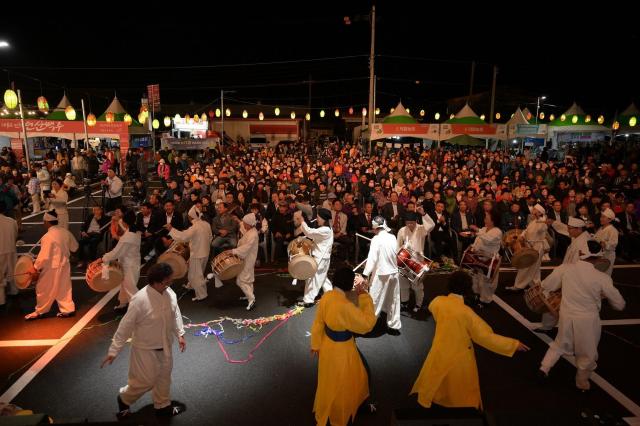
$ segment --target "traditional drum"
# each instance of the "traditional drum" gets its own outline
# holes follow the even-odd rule
[[[550,292],[549,297],[545,297],[540,282],[534,282],[524,291],[525,302],[531,311],[538,313],[542,313],[549,312],[557,317],[559,314],[559,309],[561,301],[561,291]]]
[[[517,240],[522,231],[523,230],[513,229],[512,229],[505,232],[502,239],[502,246],[505,248],[512,248],[514,243],[516,243]]]
[[[215,274],[222,280],[227,280],[236,277],[242,270],[244,266],[244,261],[238,256],[233,254],[231,250],[228,250],[221,253],[213,259],[211,264],[214,275]]]
[[[301,236],[290,242],[288,246],[289,263],[288,264],[288,272],[294,279],[305,280],[312,278],[317,271],[318,267],[317,263],[311,255],[312,252],[315,247],[313,241],[303,236]]]
[[[400,274],[412,281],[417,281],[422,277],[424,273],[429,271],[433,262],[433,261],[419,254],[407,247],[404,247],[399,250],[397,254],[397,266],[398,264]]]
[[[166,263],[170,265],[173,271],[172,279],[179,279],[184,277],[188,271],[188,261],[190,256],[190,252],[188,244],[182,243],[174,242],[166,251],[158,257],[158,263]]]
[[[487,255],[483,253],[473,251],[472,247],[468,247],[464,252],[461,260],[460,267],[468,270],[474,273],[479,273],[485,276],[491,280],[498,275],[500,265],[501,257],[499,254],[491,255]]]
[[[22,255],[18,257],[14,270],[14,278],[16,286],[20,289],[27,289],[31,285],[33,281],[33,277],[30,271],[32,270],[34,262],[32,257],[28,255]]]
[[[539,257],[539,253],[535,249],[528,247],[523,246],[517,243],[515,244],[517,249],[513,255],[511,261],[512,265],[517,269],[521,269],[526,268],[532,265],[537,261]]]
[[[108,292],[122,283],[124,276],[122,268],[118,262],[111,262],[108,264],[102,262],[102,258],[97,260],[89,264],[85,276],[86,282],[91,289],[97,292]]]

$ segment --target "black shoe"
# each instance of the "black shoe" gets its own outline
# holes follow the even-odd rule
[[[401,333],[399,329],[388,328],[387,330],[387,334],[395,336],[397,336],[401,335]]]
[[[123,420],[130,416],[131,414],[130,407],[124,403],[121,399],[119,395],[118,394],[117,400],[119,412],[115,414],[118,420]]]
[[[173,401],[170,405],[161,409],[156,409],[155,411],[157,416],[165,416],[169,417],[178,415],[185,411],[186,411],[186,405],[175,401]]]
[[[549,375],[539,369],[536,372],[536,379],[539,384],[546,384],[548,380]]]
[[[58,318],[65,318],[74,317],[75,315],[75,311],[71,312],[66,312],[68,313],[59,312],[57,315]]]
[[[128,308],[128,304],[124,304],[126,305],[118,305],[113,308],[114,312],[118,313],[122,312],[126,312]]]
[[[297,304],[298,307],[310,308],[316,305],[314,304],[316,303],[305,303],[304,301],[301,301],[297,302]]]
[[[408,312],[409,310],[409,304],[407,303],[401,303],[401,312]]]

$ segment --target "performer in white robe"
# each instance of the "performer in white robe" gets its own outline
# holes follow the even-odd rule
[[[387,313],[387,319],[388,333],[396,335],[400,334],[401,323],[400,316],[401,308],[396,246],[396,239],[387,226],[383,217],[377,215],[372,222],[372,228],[375,235],[371,241],[369,252],[363,273],[363,277],[370,277],[369,283],[370,287],[369,293],[373,299],[376,317],[383,311]]]
[[[304,235],[312,239],[316,247],[311,253],[318,266],[316,273],[312,278],[306,281],[304,296],[299,305],[307,307],[313,306],[321,287],[325,293],[332,290],[332,284],[327,275],[329,270],[331,254],[333,242],[333,229],[329,226],[332,215],[330,210],[322,208],[317,209],[317,216],[318,228],[312,228],[307,225],[303,218],[302,211],[299,210],[294,213],[294,227],[299,228]]]
[[[148,284],[133,296],[126,314],[122,318],[101,368],[112,363],[127,341],[131,338],[131,352],[127,385],[121,388],[117,399],[119,407],[118,419],[123,419],[130,415],[130,406],[147,392],[151,390],[153,403],[158,415],[177,415],[185,410],[184,404],[172,403],[170,396],[171,374],[173,362],[172,347],[174,337],[178,339],[179,347],[183,353],[186,348],[185,333],[176,295],[170,287],[172,271],[170,266],[164,263],[159,263],[152,266],[147,273]]]
[[[18,233],[18,227],[17,223],[14,219],[7,217],[2,213],[6,207],[3,202],[0,202],[0,307],[6,303],[6,294],[15,295],[18,291],[15,285],[14,274],[14,270],[17,259],[16,244]]]
[[[480,254],[489,259],[500,251],[502,240],[502,231],[496,226],[499,217],[495,210],[485,212],[485,227],[478,229],[476,225],[471,225],[471,229],[477,230],[476,238],[472,246],[472,251]],[[471,274],[473,282],[473,291],[479,295],[479,299],[481,303],[488,304],[493,301],[493,296],[497,287],[499,272],[498,270],[492,278],[488,278],[485,274],[477,272]]]
[[[546,238],[548,228],[546,223],[545,210],[540,204],[536,204],[532,211],[533,219],[519,237],[526,242],[526,246],[538,251],[538,259],[534,264],[526,268],[519,269],[516,276],[514,285],[506,288],[515,291],[525,289],[534,281],[540,281],[541,277],[540,270],[541,265],[544,254],[549,250],[549,244]]]
[[[601,228],[596,233],[594,237],[596,241],[600,242],[603,247],[603,257],[610,261],[610,265],[606,273],[611,276],[616,257],[616,249],[618,242],[619,232],[611,223],[615,218],[615,213],[609,207],[602,212],[600,220],[601,222]]]
[[[119,304],[114,310],[125,310],[131,299],[138,291],[138,282],[140,274],[141,262],[140,248],[141,246],[141,234],[135,227],[135,215],[130,211],[121,219],[119,225],[125,232],[119,239],[114,249],[103,255],[102,261],[106,263],[112,262],[117,260],[123,269],[123,277],[118,298]]]
[[[552,342],[543,359],[540,366],[541,374],[545,377],[562,355],[575,355],[577,371],[576,378],[576,386],[582,390],[590,389],[589,378],[597,366],[596,362],[598,357],[597,349],[601,332],[601,325],[599,313],[603,296],[607,298],[614,309],[621,310],[625,308],[625,302],[618,290],[614,287],[611,279],[608,275],[597,270],[592,263],[583,260],[560,265],[541,283],[545,293],[562,288],[562,299],[559,311],[558,333],[554,342]],[[595,241],[589,241],[587,254],[580,256],[584,259],[594,256],[600,255],[601,245]]]
[[[256,226],[256,216],[252,212],[243,217],[241,224],[241,231],[243,234],[238,242],[238,246],[234,249],[232,249],[232,253],[244,260],[244,267],[236,279],[236,283],[243,292],[248,302],[246,310],[252,310],[255,305],[254,285],[254,269],[259,247],[259,235]]]
[[[194,301],[200,301],[208,298],[207,283],[204,274],[209,256],[212,238],[212,231],[209,223],[201,219],[202,213],[195,204],[187,213],[193,225],[183,232],[172,228],[170,224],[165,225],[165,228],[169,230],[169,236],[179,242],[189,242],[190,250],[190,254],[188,274],[188,283],[186,287],[194,290],[196,296],[191,299]]]
[[[34,263],[32,273],[37,282],[36,287],[36,306],[35,311],[25,316],[26,321],[36,319],[49,312],[54,301],[57,302],[59,310],[58,317],[68,317],[75,314],[75,307],[72,297],[72,292],[69,257],[71,252],[75,252],[79,246],[78,242],[68,230],[58,226],[56,210],[45,212],[43,220],[48,232],[41,238],[41,249]]]
[[[435,224],[429,215],[424,213],[421,206],[417,209],[422,216],[422,224],[417,224],[418,215],[413,212],[406,212],[404,219],[405,225],[398,231],[397,238],[397,251],[404,247],[408,248],[420,256],[424,255],[424,251],[425,239],[435,226]],[[421,308],[424,298],[424,290],[423,279],[417,280],[413,282],[406,277],[400,274],[399,276],[400,284],[400,298],[402,306],[410,300],[410,290],[415,291],[415,301],[416,305],[413,312],[417,312]]]
[[[58,216],[58,226],[69,230],[69,215],[67,207],[68,199],[68,194],[62,187],[62,181],[59,179],[55,179],[51,185],[52,190],[51,191],[49,201],[49,208],[54,209]]]

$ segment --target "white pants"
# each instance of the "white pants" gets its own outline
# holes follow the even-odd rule
[[[36,285],[36,307],[35,312],[39,314],[44,314],[49,312],[54,301],[56,301],[61,313],[69,313],[75,311],[75,305],[72,298],[72,288],[70,276],[70,264],[67,262],[64,266],[57,268],[46,269],[42,272]]]
[[[6,294],[14,295],[18,292],[13,276],[15,272],[14,271],[17,256],[15,252],[11,253],[0,254],[0,305],[6,304]]]
[[[59,211],[58,213],[57,211],[58,217],[58,224],[63,228],[68,230],[69,228],[69,216],[68,211]]]
[[[418,280],[412,282],[412,281],[402,275],[399,275],[400,287],[400,299],[402,303],[408,302],[410,298],[410,290],[413,290],[415,293],[415,298],[416,306],[421,306],[424,298],[424,294],[423,277]]]
[[[140,274],[140,263],[136,266],[134,261],[134,265],[123,265],[123,269],[124,275],[119,294],[118,298],[120,305],[124,305],[129,303],[130,299],[136,294],[138,290],[137,286]]]
[[[498,271],[492,279],[487,278],[485,274],[479,273],[472,273],[473,291],[480,296],[480,301],[484,303],[491,303],[497,286],[499,275]]]
[[[616,255],[615,251],[605,251],[603,257],[610,261],[610,265],[608,269],[604,272],[610,276],[612,275],[613,267],[615,262],[616,256]]]
[[[33,207],[33,213],[37,213],[41,211],[40,200],[40,194],[33,194],[31,196]]]
[[[566,317],[561,314],[558,325],[558,333],[555,340],[550,345],[541,363],[541,369],[548,373],[562,355],[575,355],[577,371],[576,378],[576,386],[581,389],[589,389],[589,384],[588,380],[592,371],[596,370],[598,354],[597,349],[599,342],[601,331],[601,322],[598,314],[575,317]]]
[[[321,259],[318,263],[318,269],[315,275],[310,279],[306,281],[303,303],[313,303],[321,288],[326,292],[332,290],[332,284],[327,277],[330,264],[330,259]]]
[[[250,281],[241,279],[241,275],[239,275],[236,280],[236,285],[241,289],[248,301],[252,301],[255,300],[254,292],[254,288],[253,281]]]
[[[207,291],[206,280],[204,276],[204,271],[206,268],[208,258],[193,258],[193,257],[189,259],[188,276],[188,285],[194,289],[196,298],[201,299],[206,298],[208,295]]]
[[[542,261],[544,254],[544,250],[538,250],[539,255],[538,260],[532,265],[526,268],[518,269],[516,277],[513,286],[519,289],[524,289],[528,287],[532,281],[541,281],[541,275],[540,270]]]
[[[396,329],[401,329],[400,310],[400,293],[398,273],[388,275],[379,275],[375,274],[372,281],[369,292],[373,300],[376,318],[383,311],[387,313],[387,324],[389,328]]]
[[[120,398],[127,405],[132,405],[142,396],[148,391],[152,391],[152,397],[155,409],[160,409],[171,405],[170,392],[172,365],[172,354],[170,353],[166,357],[164,351],[138,349],[132,346],[131,349],[130,361],[127,385],[120,389]]]

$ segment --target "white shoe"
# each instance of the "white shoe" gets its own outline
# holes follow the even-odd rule
[[[215,280],[215,288],[221,288],[223,285],[223,283],[216,275]]]
[[[297,279],[293,279],[291,284],[294,286],[297,285],[298,280]]]
[[[204,297],[200,297],[202,298],[197,297],[193,297],[192,300],[192,301],[197,302],[204,300],[208,297],[206,296]]]
[[[208,279],[206,280],[211,280],[214,276],[214,274],[213,273],[209,273],[210,274],[207,274],[206,278]]]
[[[249,302],[246,308],[247,311],[251,311],[254,307],[256,302],[256,300],[254,299],[250,301]]]

